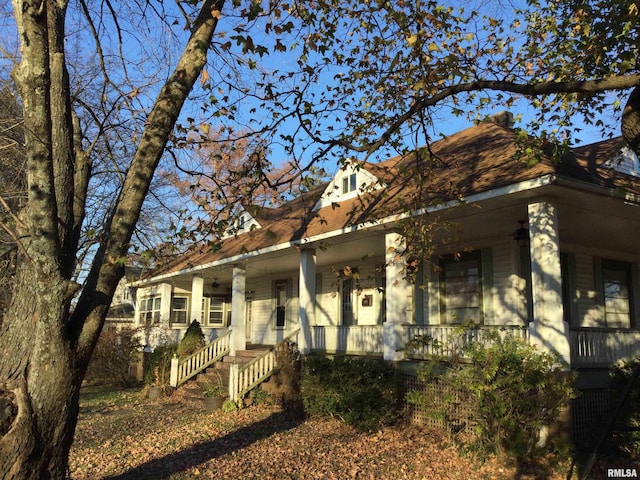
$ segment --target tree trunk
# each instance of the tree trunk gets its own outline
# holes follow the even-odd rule
[[[72,124],[71,103],[63,51],[65,1],[50,2],[14,0],[14,13],[21,43],[21,61],[12,73],[23,97],[28,203],[17,217],[16,238],[20,239],[15,286],[9,308],[0,329],[0,480],[62,480],[68,475],[68,458],[78,418],[80,387],[116,287],[124,272],[120,259],[126,256],[130,240],[153,175],[182,107],[203,68],[224,0],[204,0],[178,64],[160,92],[148,117],[148,125],[141,139],[112,212],[105,225],[103,239],[97,250],[84,286],[72,309],[71,304],[79,288],[71,279],[75,266],[79,226],[87,208],[85,194],[90,168],[87,156],[76,150],[80,146],[73,141],[78,128]]]
[[[4,399],[4,413],[0,442],[0,472],[2,479],[61,479],[66,477],[68,456],[77,420],[79,393],[83,375],[78,369],[73,352],[64,331],[58,327],[63,324],[68,315],[68,302],[62,300],[70,296],[65,282],[52,278],[47,282],[41,274],[28,266],[19,270],[16,288],[8,314],[11,321],[5,323],[0,339],[0,347],[11,372],[2,371],[4,381],[0,386],[0,398]]]
[[[640,157],[640,87],[636,87],[632,92],[623,111],[621,127],[622,135],[632,150]]]

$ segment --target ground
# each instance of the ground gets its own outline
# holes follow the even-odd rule
[[[96,388],[84,390],[82,397],[80,418],[70,458],[70,477],[74,480],[119,479],[357,479],[498,479],[567,479],[568,466],[554,471],[548,462],[534,466],[505,465],[492,457],[481,462],[471,454],[462,452],[452,441],[436,431],[415,427],[386,428],[373,434],[360,433],[336,419],[308,419],[303,421],[292,419],[277,406],[265,405],[252,406],[239,411],[207,413],[199,404],[184,402],[179,393],[157,400],[147,400],[138,389],[112,394]]]

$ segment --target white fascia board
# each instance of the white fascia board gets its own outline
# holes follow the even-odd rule
[[[350,226],[294,241],[278,244],[220,260],[151,278],[145,281],[139,285],[155,282],[182,275],[195,273],[206,269],[224,265],[238,263],[260,255],[281,251],[293,247],[311,244],[340,236],[346,234],[368,229],[375,225],[376,226],[391,224],[403,219],[443,210],[457,206],[463,203],[473,203],[534,189],[549,185],[555,182],[556,174],[548,174],[541,177],[498,188],[477,194],[473,194],[456,201],[445,202],[439,205],[429,207],[410,212],[402,213],[385,217],[379,220]]]

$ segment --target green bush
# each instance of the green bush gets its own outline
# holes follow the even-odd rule
[[[193,320],[187,329],[182,339],[179,344],[177,351],[178,356],[182,358],[190,355],[205,346],[205,338],[199,322],[195,320]]]
[[[446,397],[435,400],[427,387],[427,394],[415,392],[410,396],[410,401],[421,406],[430,414],[451,421],[455,418],[454,410],[459,406],[459,402],[466,402],[466,406],[473,414],[475,429],[476,446],[481,450],[502,454],[506,453],[519,457],[533,455],[542,428],[552,424],[574,396],[573,385],[575,374],[567,371],[557,355],[540,351],[520,339],[507,334],[502,338],[498,332],[492,332],[485,337],[484,342],[475,342],[463,349],[468,363],[456,362],[443,369],[441,360],[436,364],[430,362],[418,371],[419,379],[428,385],[432,382],[442,382],[450,388]]]
[[[382,360],[360,359],[345,357],[337,357],[333,359],[311,356],[304,361],[301,383],[303,402],[306,413],[311,416],[335,416],[362,431],[375,431],[383,425],[395,423],[399,417],[399,379],[392,365]]]

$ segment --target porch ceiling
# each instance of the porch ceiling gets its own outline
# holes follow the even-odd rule
[[[560,243],[566,246],[577,245],[597,248],[606,251],[623,252],[632,255],[640,255],[640,206],[624,203],[619,199],[554,185],[518,194],[504,196],[451,210],[451,214],[448,218],[461,224],[464,240],[468,243],[478,239],[490,237],[513,237],[515,230],[520,227],[518,221],[527,221],[527,204],[537,198],[550,201],[557,206],[560,231]]]

